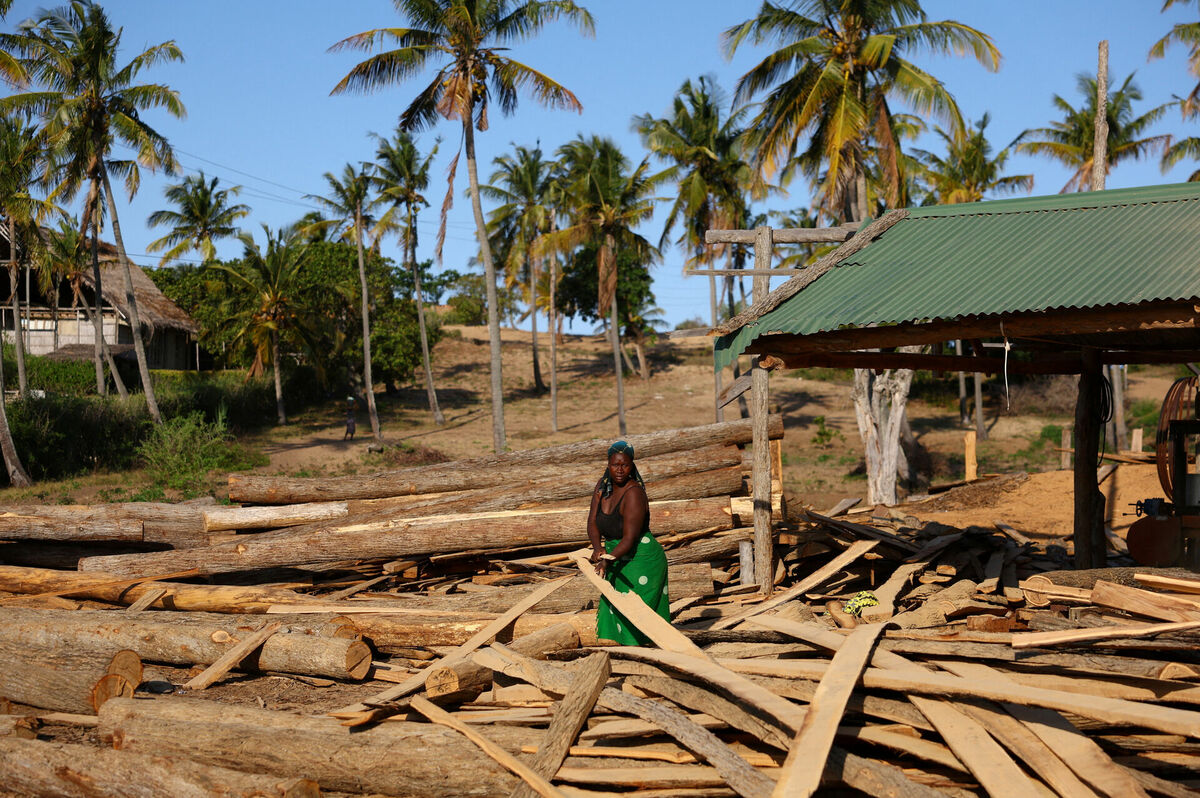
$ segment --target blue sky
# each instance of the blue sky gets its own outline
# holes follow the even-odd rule
[[[220,176],[222,184],[243,184],[241,200],[253,208],[247,227],[286,225],[313,207],[303,195],[324,193],[323,173],[373,156],[372,131],[386,135],[422,83],[397,86],[367,95],[329,97],[329,91],[362,55],[326,53],[332,43],[366,29],[404,24],[388,0],[260,0],[184,2],[169,0],[112,0],[104,5],[115,25],[124,26],[125,59],[146,46],[175,38],[187,61],[144,73],[145,80],[166,83],[179,91],[189,113],[182,122],[152,111],[146,118],[171,140],[185,169]],[[579,133],[612,136],[634,161],[644,154],[630,118],[641,113],[664,114],[682,81],[709,73],[728,91],[763,52],[746,48],[727,61],[719,49],[719,32],[754,15],[760,3],[747,0],[583,0],[596,19],[596,37],[588,39],[563,22],[551,26],[536,40],[514,46],[512,56],[549,74],[574,91],[585,107],[582,114],[543,110],[526,96],[511,119],[493,112],[490,129],[477,137],[481,179],[489,178],[493,158],[517,145],[540,143],[548,153]],[[1075,105],[1075,73],[1095,70],[1097,41],[1110,40],[1110,71],[1116,84],[1133,70],[1145,96],[1138,112],[1188,92],[1197,80],[1187,72],[1183,48],[1173,48],[1163,60],[1147,62],[1149,46],[1193,10],[1177,7],[1160,14],[1161,0],[925,0],[929,19],[956,19],[991,34],[1004,57],[1000,71],[990,74],[972,60],[940,57],[915,59],[945,82],[969,120],[990,112],[989,138],[1000,148],[1026,128],[1043,126],[1056,117],[1051,96],[1058,92]],[[655,295],[669,325],[708,312],[708,285],[703,277],[682,277],[683,254],[672,246],[653,270]],[[152,266],[158,257],[144,255],[147,244],[163,233],[146,227],[145,217],[166,205],[161,190],[172,178],[146,174],[138,197],[119,205],[125,241],[136,262]],[[428,196],[434,205],[424,213],[419,256],[431,257],[446,168],[461,136],[456,124],[443,123],[420,138],[424,147],[443,137]],[[476,248],[464,164],[459,170],[443,265],[463,271]],[[1119,166],[1108,178],[1109,188],[1182,181],[1197,167],[1185,163],[1163,176],[1156,161]],[[1034,194],[1057,193],[1070,175],[1048,160],[1013,156],[1009,172],[1035,174]],[[1197,122],[1184,123],[1171,111],[1153,132],[1180,136],[1200,135]],[[805,207],[810,203],[810,187],[798,180],[771,208]],[[16,1],[8,19],[10,26],[50,3]],[[664,212],[642,232],[657,242]],[[226,258],[240,254],[237,242],[224,242],[218,252]],[[399,258],[395,241],[387,241],[383,253]],[[931,138],[920,146],[938,148]]]

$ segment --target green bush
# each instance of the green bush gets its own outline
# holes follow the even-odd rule
[[[187,415],[174,417],[155,427],[136,449],[155,484],[186,492],[193,492],[200,489],[208,473],[214,469],[237,470],[252,467],[257,464],[247,451],[234,442],[227,429],[223,415],[209,423],[201,412],[194,412]]]
[[[95,393],[95,374],[93,362],[87,361],[57,361],[44,357],[27,354],[25,359],[27,379],[30,389],[65,395],[81,396]],[[11,390],[18,386],[18,372],[14,348],[10,343],[3,346],[3,364],[6,387]]]
[[[143,398],[135,396],[125,401],[115,397],[47,395],[9,402],[7,412],[15,445],[30,476],[36,480],[61,477],[101,469],[127,469],[135,464],[135,446],[147,433],[151,424]]]

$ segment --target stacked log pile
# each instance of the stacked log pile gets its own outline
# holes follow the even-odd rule
[[[752,796],[862,793],[895,796],[974,795],[1179,796],[1200,786],[1200,576],[1183,572],[1126,568],[1071,572],[1068,551],[1007,524],[957,529],[881,508],[855,514],[778,507],[775,588],[769,596],[739,582],[739,549],[749,538],[747,500],[719,473],[743,470],[737,423],[633,439],[652,500],[652,527],[668,552],[672,609],[669,623],[601,580],[579,556],[586,506],[606,444],[598,442],[359,478],[317,481],[233,476],[230,490],[246,507],[192,506],[172,512],[192,518],[175,541],[145,538],[150,510],[85,509],[118,539],[85,538],[80,515],[10,507],[13,517],[37,518],[29,535],[7,531],[24,564],[39,547],[58,546],[69,568],[0,564],[0,791],[21,795],[317,795],[319,791],[404,796]],[[602,593],[653,643],[644,647],[613,647],[595,638],[594,603]]]

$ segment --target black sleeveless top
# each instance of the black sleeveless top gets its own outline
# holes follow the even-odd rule
[[[625,497],[628,493],[628,489],[622,495],[612,513],[605,513],[598,505],[595,520],[596,526],[604,540],[620,540],[623,536],[623,518],[620,511]],[[648,512],[643,523],[642,534],[650,534]]]

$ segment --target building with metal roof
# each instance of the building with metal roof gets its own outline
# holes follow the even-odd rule
[[[1019,370],[1079,372],[1077,352],[1082,346],[1104,349],[1107,362],[1131,363],[1200,358],[1195,304],[1200,300],[1200,183],[1182,184],[889,211],[813,266],[807,267],[761,302],[716,329],[715,362],[719,369],[744,352],[785,357],[789,365],[913,365],[958,370],[942,356],[864,357],[857,350],[938,343],[951,338],[1007,338],[1013,345],[1049,356],[1010,366]],[[957,367],[969,371],[996,371],[997,362],[983,369],[977,362]],[[987,358],[981,351],[970,359]]]

